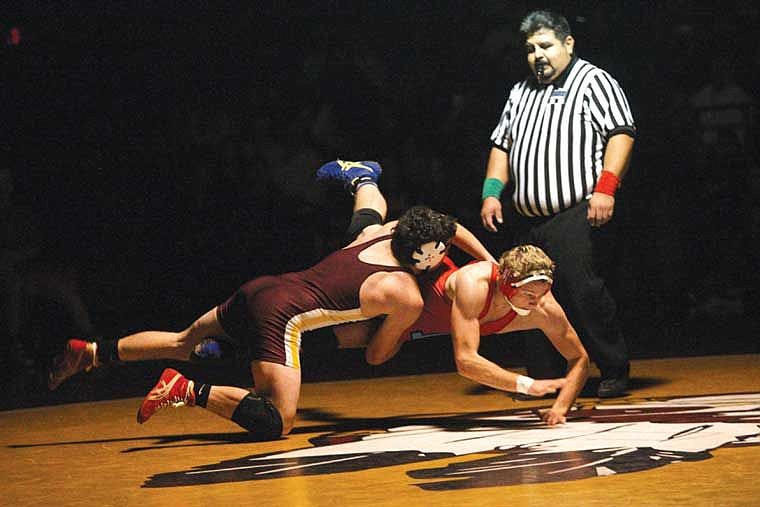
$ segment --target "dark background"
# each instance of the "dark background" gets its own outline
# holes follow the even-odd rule
[[[410,204],[423,203],[454,214],[498,254],[509,242],[487,235],[479,224],[480,192],[492,133],[511,85],[528,72],[518,23],[531,9],[548,7],[564,13],[572,25],[579,55],[609,71],[625,89],[639,128],[633,161],[615,210],[622,237],[613,281],[633,358],[758,352],[757,285],[758,162],[755,153],[755,91],[758,86],[758,9],[739,2],[584,2],[432,1],[418,2],[223,2],[224,6],[201,7],[190,1],[143,8],[107,0],[94,7],[65,3],[1,6],[0,164],[13,180],[12,205],[3,209],[3,251],[26,252],[11,267],[21,288],[24,312],[18,338],[2,326],[2,382],[11,387],[3,407],[142,393],[166,363],[109,368],[46,393],[41,382],[45,363],[69,336],[88,334],[118,336],[142,329],[181,329],[253,276],[305,268],[339,245],[352,205],[345,192],[316,184],[312,175],[322,162],[336,158],[380,160],[384,169],[381,186],[389,199],[391,219]],[[360,351],[336,351],[330,333],[318,332],[304,341],[305,381],[454,369],[448,342],[410,344],[392,362],[379,368],[365,365]],[[484,339],[484,353],[503,365],[522,364],[520,335]],[[245,366],[229,368],[189,366],[191,372],[214,381],[251,382]],[[741,89],[744,97],[706,105],[694,98],[711,83],[716,90]],[[72,317],[71,301],[81,301],[88,319]]]

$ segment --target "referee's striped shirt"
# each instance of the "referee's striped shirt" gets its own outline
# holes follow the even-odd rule
[[[521,82],[512,88],[498,124],[491,136],[494,146],[509,153],[510,178],[515,184],[513,202],[518,212],[527,216],[549,216],[574,206],[591,195],[603,167],[603,158],[606,141],[610,136],[621,133],[635,136],[635,124],[626,96],[616,80],[605,71],[582,59],[574,57],[563,73],[552,84],[541,86],[533,77]]]

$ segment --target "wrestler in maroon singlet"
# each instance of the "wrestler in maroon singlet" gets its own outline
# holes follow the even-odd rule
[[[219,321],[227,334],[249,347],[251,359],[272,362],[296,368],[300,368],[299,351],[303,332],[337,324],[366,320],[371,317],[363,316],[360,309],[359,290],[365,280],[371,275],[378,272],[407,271],[407,268],[365,263],[358,258],[360,253],[377,242],[390,239],[390,234],[335,252],[314,266],[303,271],[256,278],[241,286],[235,294],[217,308]]]

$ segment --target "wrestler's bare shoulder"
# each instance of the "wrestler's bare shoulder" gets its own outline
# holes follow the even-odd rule
[[[465,265],[460,268],[451,275],[447,281],[447,290],[451,290],[456,291],[458,284],[464,285],[477,284],[479,283],[486,284],[490,283],[493,262],[488,261],[480,261],[471,263]]]

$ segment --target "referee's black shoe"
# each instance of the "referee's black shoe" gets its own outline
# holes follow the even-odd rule
[[[628,386],[629,376],[629,367],[627,367],[622,371],[616,372],[612,375],[608,376],[603,376],[599,385],[597,392],[598,397],[603,398],[611,398],[625,395]]]

